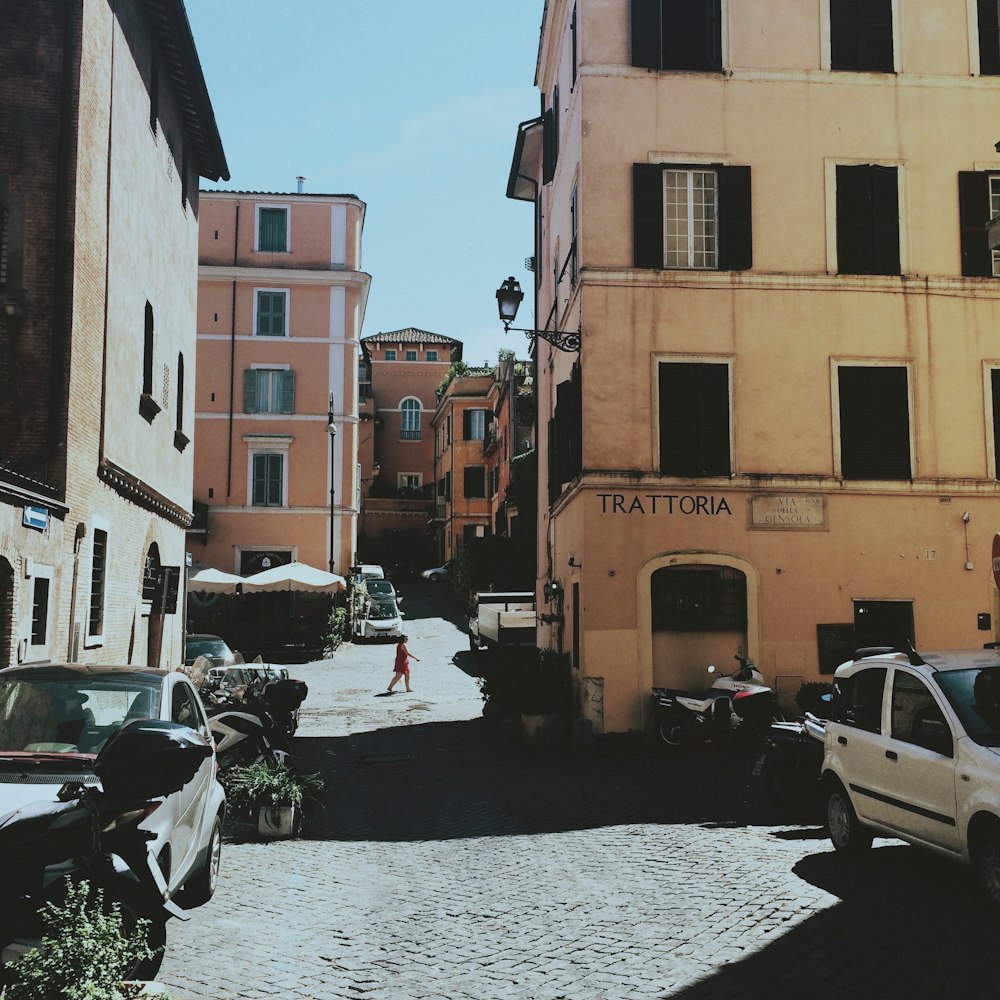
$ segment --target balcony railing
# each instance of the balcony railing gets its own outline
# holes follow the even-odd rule
[[[402,429],[400,433],[400,440],[421,440],[421,432],[419,428],[417,429]]]

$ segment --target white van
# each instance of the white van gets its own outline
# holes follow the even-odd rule
[[[374,564],[363,564],[350,568],[353,575],[363,580],[372,579],[385,579],[385,574],[382,566]]]

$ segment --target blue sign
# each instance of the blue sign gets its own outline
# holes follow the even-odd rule
[[[24,526],[44,531],[48,525],[49,511],[45,507],[26,506],[23,511],[23,518],[22,522]]]

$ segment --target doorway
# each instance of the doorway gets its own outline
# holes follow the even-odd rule
[[[14,593],[14,575],[12,565],[4,558],[0,557],[0,669],[13,665],[13,657]]]

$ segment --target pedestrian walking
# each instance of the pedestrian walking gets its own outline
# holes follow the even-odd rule
[[[387,689],[387,693],[392,693],[394,687],[401,679],[405,679],[405,689],[408,693],[412,690],[410,686],[410,672],[409,661],[411,657],[419,662],[420,658],[414,655],[408,650],[406,643],[408,639],[407,635],[402,635],[399,640],[396,649],[394,668],[394,675]]]

